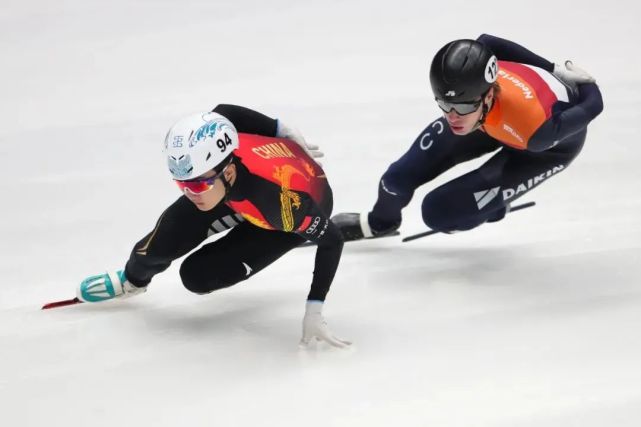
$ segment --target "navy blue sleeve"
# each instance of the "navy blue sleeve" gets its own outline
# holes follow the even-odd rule
[[[244,107],[228,104],[218,104],[213,110],[213,112],[220,114],[230,120],[239,133],[245,133],[271,137],[276,136],[277,128],[277,120],[271,118],[263,114]]]
[[[593,83],[589,84],[583,84],[578,86],[579,95],[577,103],[562,111],[556,113],[539,128],[528,142],[528,151],[540,152],[562,143],[564,139],[586,128],[589,122],[598,116],[603,111],[603,102],[601,92],[596,84]]]
[[[514,62],[536,66],[550,72],[553,72],[554,64],[518,44],[505,39],[486,34],[482,34],[476,40],[488,47],[496,56],[498,60]]]
[[[598,87],[594,82],[590,84],[583,84],[578,86],[579,92],[579,103],[588,115],[590,121],[597,117],[603,110],[603,101],[601,93]]]

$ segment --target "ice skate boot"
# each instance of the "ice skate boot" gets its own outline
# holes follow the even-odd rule
[[[116,298],[126,298],[146,292],[146,287],[136,287],[127,280],[123,271],[109,272],[99,275],[91,276],[83,280],[80,284],[77,290],[77,298],[84,302],[100,302]]]
[[[345,241],[351,241],[371,238],[388,237],[400,234],[397,230],[400,224],[393,224],[385,229],[383,230],[376,230],[371,227],[368,220],[368,213],[339,213],[331,218],[332,222],[338,227]]]

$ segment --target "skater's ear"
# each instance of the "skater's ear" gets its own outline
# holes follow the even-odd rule
[[[237,172],[236,165],[232,163],[225,169],[224,174],[225,180],[228,182],[233,182],[234,179],[235,181],[236,174]]]
[[[492,102],[495,97],[497,96],[500,91],[500,87],[498,83],[494,82],[490,88],[485,96],[485,102],[488,103]]]

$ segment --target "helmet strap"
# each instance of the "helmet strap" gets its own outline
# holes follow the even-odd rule
[[[231,190],[231,185],[224,175],[222,175],[221,178],[221,180],[224,186],[225,190],[224,200],[227,200],[229,193]]]
[[[223,172],[220,177],[221,181],[222,182],[225,189],[224,199],[222,200],[227,201],[232,187],[230,182],[227,179],[224,173],[224,169],[225,169],[232,164],[235,164],[233,155],[232,155],[229,161],[223,170]],[[237,176],[236,179],[238,179],[238,175],[239,171],[237,166],[236,168],[236,172]]]
[[[485,122],[487,115],[491,109],[493,105],[493,101],[492,99],[491,104],[485,102],[485,98],[489,92],[489,88],[488,90],[482,97],[483,101],[482,102],[482,113],[478,121],[473,128],[472,131],[474,131],[481,127]]]

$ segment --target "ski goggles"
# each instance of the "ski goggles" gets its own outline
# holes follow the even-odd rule
[[[462,116],[470,114],[477,111],[482,102],[482,98],[476,101],[457,103],[453,103],[437,98],[436,99],[437,103],[440,109],[446,113],[450,113],[453,109],[457,114]]]
[[[189,180],[181,181],[183,180],[174,180],[183,193],[186,190],[194,194],[199,194],[208,191],[213,188],[215,181],[221,177],[227,167],[227,166],[213,176],[206,178],[200,178]]]

